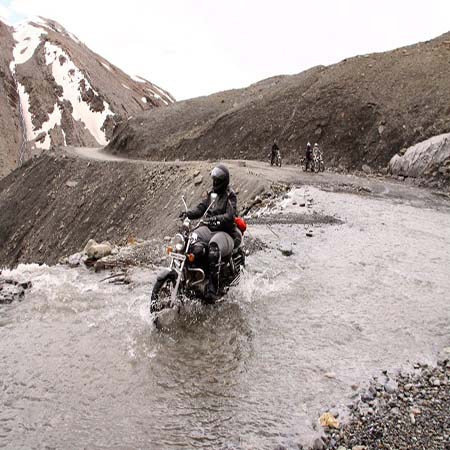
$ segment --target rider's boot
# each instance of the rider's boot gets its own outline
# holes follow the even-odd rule
[[[213,303],[217,300],[218,296],[219,281],[220,257],[220,250],[217,245],[213,243],[209,246],[208,261],[209,268],[208,273],[208,280],[205,297],[205,301],[208,303]]]

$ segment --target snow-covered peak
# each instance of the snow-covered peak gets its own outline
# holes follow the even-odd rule
[[[105,59],[91,51],[72,34],[57,22],[40,16],[35,16],[22,21],[11,27],[12,39],[9,39],[9,53],[12,57],[6,70],[13,78],[19,100],[20,124],[15,128],[22,130],[27,148],[38,153],[42,150],[67,145],[91,146],[106,145],[112,134],[116,124],[141,111],[173,103],[174,99],[170,94],[141,77],[131,77]]]

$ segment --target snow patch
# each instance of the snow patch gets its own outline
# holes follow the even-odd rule
[[[131,75],[133,76],[130,76],[132,80],[142,83],[146,83],[147,81],[142,78],[141,77],[136,75]]]
[[[61,113],[57,104],[55,104],[54,108],[47,121],[43,123],[42,128],[35,130],[32,122],[32,118],[29,109],[30,105],[29,96],[26,92],[25,88],[22,84],[18,83],[18,89],[23,115],[24,123],[26,130],[26,136],[28,141],[31,141],[37,138],[40,133],[45,132],[46,136],[44,141],[35,143],[36,147],[49,150],[50,146],[50,138],[48,134],[49,130],[53,129],[56,125],[60,125],[61,119]]]
[[[101,112],[95,112],[91,110],[89,105],[81,99],[80,83],[84,80],[86,90],[92,89],[96,96],[98,95],[84,75],[72,61],[67,53],[55,45],[48,42],[45,45],[45,52],[46,64],[52,66],[52,73],[55,79],[56,83],[63,87],[63,91],[62,98],[68,100],[72,104],[73,110],[72,115],[75,120],[81,120],[85,125],[88,130],[100,145],[106,145],[107,141],[105,134],[101,129],[108,115],[115,115],[110,109],[108,102],[103,101],[104,110]],[[61,65],[59,61],[60,56],[65,57],[65,62]]]
[[[146,97],[142,97],[142,101],[143,103],[147,103],[147,101]]]
[[[130,90],[132,90],[130,87],[122,83],[122,86],[127,89]]]
[[[39,26],[32,24],[28,22],[23,22],[17,25],[13,34],[13,38],[17,42],[13,50],[13,60],[10,64],[11,73],[15,73],[15,69],[17,65],[22,64],[29,60],[33,55],[37,47],[41,41],[41,36],[48,33],[46,30]]]
[[[73,33],[69,32],[68,33],[69,37],[72,39],[77,43],[81,43],[81,42]]]
[[[167,104],[168,104],[165,99],[169,99],[169,101],[170,103],[174,103],[174,99],[166,92],[162,89],[157,86],[158,85],[152,84],[153,89],[155,89],[159,94],[161,99]]]
[[[100,62],[105,68],[111,72],[112,72],[112,71],[111,67],[107,64],[103,62]]]
[[[29,95],[26,93],[25,88],[21,83],[17,83],[19,96],[21,104],[23,114],[23,118],[26,131],[27,140],[32,140],[35,138],[35,134],[33,132],[33,127],[31,119],[31,114],[29,111],[30,104],[29,99]]]

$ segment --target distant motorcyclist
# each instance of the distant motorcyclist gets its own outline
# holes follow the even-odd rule
[[[275,164],[278,153],[280,150],[276,140],[275,138],[271,149],[271,165]]]
[[[306,148],[306,170],[308,170],[308,166],[312,171],[313,155],[313,151],[310,142],[308,142]]]
[[[322,158],[322,153],[320,148],[318,144],[319,143],[315,143],[313,149],[313,157],[316,158]]]
[[[213,184],[212,191],[208,192],[205,198],[194,208],[180,214],[180,217],[185,216],[192,220],[201,218],[212,202],[211,194],[216,193],[217,197],[207,213],[207,217],[202,220],[203,225],[196,229],[198,240],[194,247],[197,257],[207,256],[208,262],[208,279],[207,290],[205,296],[206,301],[212,303],[216,300],[219,288],[219,274],[221,261],[232,253],[234,247],[239,244],[242,237],[235,224],[235,220],[237,213],[237,198],[235,193],[229,186],[230,176],[226,165],[219,164],[213,168],[211,175]]]

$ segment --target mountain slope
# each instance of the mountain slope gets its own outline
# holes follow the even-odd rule
[[[273,139],[278,138],[284,159],[293,162],[298,161],[308,141],[321,143],[327,164],[352,169],[368,164],[375,168],[385,167],[393,155],[401,149],[433,136],[450,131],[450,79],[448,75],[450,67],[450,33],[433,40],[388,52],[354,57],[328,67],[319,66],[297,75],[276,77],[255,84],[245,89],[223,92],[206,97],[180,102],[162,110],[147,111],[120,126],[107,147],[113,152],[148,159],[250,158],[265,159]]]
[[[14,45],[12,34],[13,29],[9,26],[0,21],[0,40],[2,44],[0,47],[0,177],[10,171],[16,164],[22,139],[22,135],[20,126],[19,103],[19,99],[14,80],[9,69],[9,64],[13,57],[12,52]]]
[[[2,137],[0,158],[4,160],[3,174],[12,168],[11,155],[20,153],[21,129],[24,128],[26,143],[25,153],[27,157],[47,149],[68,145],[82,145],[94,146],[105,145],[111,137],[114,127],[119,123],[138,113],[156,107],[165,106],[175,101],[171,95],[143,78],[131,77],[88,48],[73,35],[56,22],[48,19],[36,18],[12,27],[0,22],[0,32],[2,36],[2,49],[0,53],[0,71],[3,88],[0,92],[0,104],[3,112],[13,118],[13,127],[1,122]],[[19,107],[22,111],[17,121]]]

